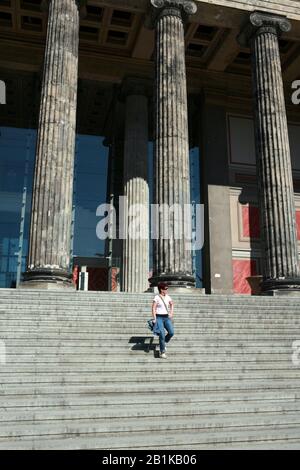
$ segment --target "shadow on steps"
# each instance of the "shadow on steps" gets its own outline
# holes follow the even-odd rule
[[[153,352],[154,359],[155,358],[159,358],[159,351],[156,350],[156,342],[154,342],[155,337],[143,336],[132,336],[129,340],[129,344],[133,344],[132,348],[130,349],[133,351],[141,351],[147,353]]]

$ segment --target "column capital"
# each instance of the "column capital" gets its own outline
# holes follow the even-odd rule
[[[143,96],[149,98],[152,96],[152,92],[153,84],[151,80],[147,78],[139,77],[133,77],[127,76],[129,77],[125,77],[121,85],[119,97],[121,101],[124,101],[127,97],[132,95]]]
[[[291,22],[285,16],[281,16],[258,11],[255,11],[250,15],[249,20],[237,38],[239,43],[243,47],[248,47],[250,44],[252,39],[259,34],[267,32],[272,33],[279,36],[284,32],[289,32],[291,29]]]
[[[158,19],[159,19],[163,16],[170,15],[176,16],[180,18],[185,22],[189,16],[195,14],[197,10],[197,4],[192,0],[150,0],[152,8],[151,11],[151,26],[154,27]]]
[[[43,11],[48,11],[49,4],[50,4],[52,0],[42,0],[41,2],[40,9]],[[87,0],[75,0],[75,2],[80,10],[84,8],[85,10],[86,6]]]

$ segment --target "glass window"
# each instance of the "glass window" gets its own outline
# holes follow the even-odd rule
[[[107,195],[108,148],[103,145],[104,137],[84,135],[78,135],[76,141],[75,169],[74,170],[75,179],[74,184],[74,197],[73,201],[74,209],[74,227],[73,250],[73,256],[80,257],[97,257],[105,255],[105,241],[99,240],[96,235],[96,227],[100,219],[96,214],[96,210],[100,204],[106,203]]]
[[[195,204],[201,204],[200,170],[200,156],[199,147],[195,147],[190,150],[189,158],[190,166],[190,187],[191,203],[195,208]],[[154,203],[154,154],[153,156],[154,149],[153,142],[148,142],[148,170],[149,190],[150,204]],[[192,252],[193,264],[193,271],[196,281],[196,287],[203,288],[202,275],[202,250],[198,250],[194,249]],[[150,271],[153,269],[153,243],[150,237]],[[195,211],[193,214],[192,228],[195,233],[196,228]],[[151,230],[150,232],[150,236],[151,238]]]
[[[199,147],[195,147],[190,149],[190,182],[191,203],[195,210],[197,204],[201,204],[200,162],[200,156]],[[192,253],[193,273],[196,280],[196,287],[202,288],[203,284],[202,277],[203,276],[202,269],[202,249],[194,249]],[[194,210],[193,213],[192,224],[192,228],[193,236],[196,237],[196,228],[199,232],[199,219],[196,226],[196,211]],[[197,237],[201,236],[197,232]]]
[[[21,274],[26,268],[26,260],[28,255],[31,208],[36,140],[37,130],[0,127],[0,287],[14,287],[20,280]],[[76,149],[74,175],[73,228],[74,232],[72,239],[74,255],[83,257],[93,257],[104,256],[105,242],[100,240],[96,236],[96,226],[100,219],[96,215],[96,211],[99,204],[106,202],[107,181],[108,150],[103,144],[103,137],[78,135],[76,141]]]
[[[36,131],[32,129],[26,129],[6,127],[0,127],[0,287],[14,287],[20,280],[21,272],[25,267],[28,248],[28,243],[30,223],[30,216],[35,152],[36,138]]]

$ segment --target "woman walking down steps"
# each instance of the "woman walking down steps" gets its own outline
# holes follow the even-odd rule
[[[154,328],[159,334],[160,357],[166,360],[166,343],[168,343],[174,335],[174,328],[172,323],[174,312],[174,306],[173,302],[171,298],[167,293],[168,287],[166,283],[159,283],[158,285],[159,295],[154,296],[152,307],[152,315],[154,324]],[[165,336],[165,330],[169,333]]]

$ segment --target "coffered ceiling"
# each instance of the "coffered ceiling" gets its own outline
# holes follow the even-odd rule
[[[119,1],[88,0],[85,7],[81,9],[80,34],[80,52],[84,57],[85,53],[101,54],[110,57],[130,58],[147,61],[151,61],[153,56],[154,42],[154,33],[145,27],[145,19],[147,12],[140,11],[125,0]],[[219,19],[220,14],[215,14],[215,6],[211,5],[211,11],[208,4],[207,11],[202,9],[201,14],[203,21],[199,21],[199,14],[196,21],[188,24],[186,30],[186,55],[188,67],[250,75],[250,55],[248,49],[241,49],[236,42],[236,37],[238,33],[235,23],[239,24],[241,20],[237,18],[238,13],[229,9],[223,9],[223,21]],[[44,0],[0,0],[0,39],[13,42],[17,46],[19,42],[40,45],[45,43],[47,24],[47,11]],[[280,45],[284,70],[294,68],[294,62],[298,63],[300,54],[300,39],[287,37],[281,40]],[[295,78],[289,75],[289,79]]]
[[[88,0],[85,8],[80,10],[80,41],[78,107],[78,131],[99,134],[105,128],[114,93],[114,87],[120,84],[126,74],[148,76],[153,76],[154,31],[146,27],[147,11],[145,7],[149,2],[137,0]],[[28,126],[36,127],[37,121],[41,75],[47,27],[47,11],[42,0],[0,0],[0,78],[6,79],[9,107],[0,107],[0,117],[5,112],[4,120],[7,125]],[[189,91],[198,93],[202,88],[207,87],[223,93],[238,87],[241,94],[251,95],[250,85],[250,50],[239,47],[236,38],[242,25],[247,19],[246,12],[218,7],[212,3],[206,2],[187,26],[185,33],[187,73]],[[281,38],[280,45],[284,76],[286,83],[300,77],[300,25],[294,21],[292,33]]]

